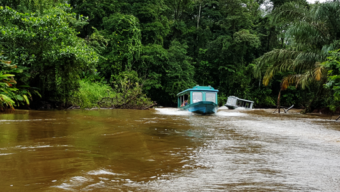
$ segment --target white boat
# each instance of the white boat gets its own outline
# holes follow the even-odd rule
[[[226,104],[224,105],[230,109],[242,108],[240,107],[247,109],[252,109],[253,107],[254,101],[247,100],[238,98],[239,97],[233,96],[229,96]]]

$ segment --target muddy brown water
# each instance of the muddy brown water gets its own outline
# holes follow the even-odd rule
[[[221,110],[215,115],[205,116],[192,114],[171,109],[160,109],[151,111],[128,110],[102,110],[44,111],[17,111],[11,114],[0,114],[0,191],[124,191],[340,191],[340,123],[332,121],[329,117],[294,114],[272,114],[262,110],[242,111]]]

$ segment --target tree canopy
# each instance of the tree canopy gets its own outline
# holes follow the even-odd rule
[[[304,0],[272,0],[268,1],[252,0],[114,0],[89,1],[85,0],[71,0],[66,5],[64,1],[54,0],[29,0],[25,1],[3,0],[0,3],[0,49],[6,61],[10,61],[17,71],[13,71],[17,84],[31,87],[40,94],[43,100],[54,100],[66,103],[84,82],[98,83],[115,89],[118,80],[130,73],[127,81],[134,80],[145,94],[160,105],[175,106],[177,93],[195,85],[210,85],[220,90],[219,95],[219,103],[223,105],[227,97],[233,95],[255,101],[255,106],[276,106],[275,98],[284,90],[281,101],[283,105],[295,105],[311,110],[318,107],[330,105],[331,101],[322,101],[322,94],[334,95],[336,81],[329,78],[334,74],[334,55],[339,48],[340,31],[340,4],[338,0],[323,3],[309,4]],[[0,68],[3,75],[8,75],[2,82],[9,82],[10,71]]]

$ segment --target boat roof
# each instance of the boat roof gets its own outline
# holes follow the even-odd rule
[[[218,92],[218,90],[213,88],[214,87],[208,86],[200,86],[198,85],[194,87],[183,91],[177,94],[178,95],[180,95],[187,92],[194,91],[199,91],[214,92]]]
[[[242,99],[235,96],[230,96],[227,98],[231,97],[236,99],[239,100],[247,102],[254,103],[254,101]]]

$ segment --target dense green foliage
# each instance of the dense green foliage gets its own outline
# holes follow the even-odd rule
[[[91,82],[82,80],[79,82],[79,86],[80,84],[79,90],[75,91],[74,92],[69,100],[73,105],[82,107],[83,108],[88,108],[97,107],[98,105],[98,101],[102,100],[105,96],[107,96],[115,94],[110,86],[106,84],[102,84],[97,82]]]
[[[215,1],[207,0],[199,1],[183,0],[173,1],[157,1],[147,0],[139,1],[129,0],[116,2],[108,0],[99,3],[79,0],[70,1],[76,13],[89,16],[89,24],[81,32],[81,36],[85,38],[98,33],[104,36],[107,41],[106,49],[102,53],[103,57],[99,63],[99,71],[108,79],[112,74],[116,74],[122,70],[135,70],[143,80],[142,84],[145,92],[154,100],[163,105],[173,105],[176,101],[175,94],[196,84],[213,86],[220,89],[221,98],[234,94],[271,105],[275,102],[270,98],[271,89],[264,87],[259,88],[258,81],[252,77],[253,60],[261,55],[261,38],[263,34],[253,26],[258,25],[261,30],[268,21],[261,16],[262,12],[257,1],[233,1],[229,0]],[[96,6],[101,9],[90,9]]]
[[[10,77],[15,76],[11,74],[3,74],[2,70],[0,73],[0,110],[5,110],[3,109],[9,108],[13,109],[13,105],[16,103],[8,96],[9,93],[13,93],[8,89],[9,85]]]
[[[91,67],[98,59],[95,52],[85,44],[86,43],[78,38],[75,29],[70,27],[70,24],[78,25],[84,18],[76,19],[76,15],[70,12],[69,6],[65,5],[61,5],[50,9],[43,15],[36,13],[20,13],[10,8],[0,7],[0,29],[1,35],[0,39],[5,52],[11,61],[19,66],[24,66],[28,68],[29,72],[30,80],[40,86],[43,97],[47,94],[48,98],[62,100],[67,98],[69,92],[77,88],[78,75],[80,71]]]
[[[310,111],[314,108],[329,106],[334,109],[337,107],[337,86],[335,52],[329,52],[340,48],[340,0],[309,5],[305,0],[272,0],[268,1],[256,0],[103,0],[99,1],[77,0],[68,1],[69,5],[57,0],[29,0],[25,1],[7,0],[0,0],[0,49],[22,73],[15,73],[19,85],[38,87],[43,100],[59,102],[65,105],[72,104],[86,107],[97,106],[102,99],[116,98],[115,106],[145,106],[153,104],[147,97],[162,105],[174,106],[178,92],[196,85],[210,85],[219,90],[219,103],[224,104],[228,96],[233,95],[255,101],[255,106],[275,106],[277,95],[281,96],[281,105],[296,105]],[[334,99],[321,99],[328,97],[333,95]],[[2,74],[11,74],[1,69]],[[108,89],[111,96],[106,95]]]
[[[25,105],[29,105],[31,99],[32,101],[32,96],[31,92],[36,95],[41,96],[40,95],[36,88],[31,87],[23,82],[27,79],[24,77],[28,76],[27,72],[23,71],[27,68],[18,66],[14,64],[10,61],[4,60],[7,59],[1,52],[0,55],[0,110],[8,109],[14,109],[14,106]],[[16,76],[20,78],[16,80],[14,78]],[[17,81],[19,81],[19,86],[17,82]]]
[[[327,58],[327,61],[322,64],[322,66],[326,67],[328,70],[328,77],[326,85],[325,83],[325,88],[332,90],[333,96],[328,102],[329,106],[332,110],[335,110],[340,104],[340,49],[336,51],[332,51]]]
[[[327,76],[324,69],[324,65],[320,65],[327,57],[330,51],[340,48],[340,1],[335,1],[318,4],[307,6],[298,2],[290,2],[283,5],[273,12],[273,22],[280,22],[289,26],[285,34],[287,47],[280,49],[275,49],[265,54],[258,59],[258,63],[256,71],[258,76],[261,75],[261,70],[265,68],[263,82],[266,86],[275,74],[281,73],[284,77],[281,83],[281,90],[286,90],[290,84],[301,85],[303,89],[307,87],[311,93],[306,106],[307,111],[311,110],[312,106],[316,107],[324,102],[325,91],[323,91],[323,84],[325,83]]]
[[[142,93],[142,89],[138,82],[142,81],[137,77],[137,73],[133,71],[128,72],[123,72],[116,76],[115,81],[115,87],[113,88],[107,84],[102,83],[98,82],[89,81],[88,79],[81,80],[79,83],[80,86],[78,90],[72,92],[69,102],[73,105],[78,106],[85,108],[99,107],[110,108],[114,107],[117,108],[135,108],[142,109],[149,106],[153,106],[153,102]]]

